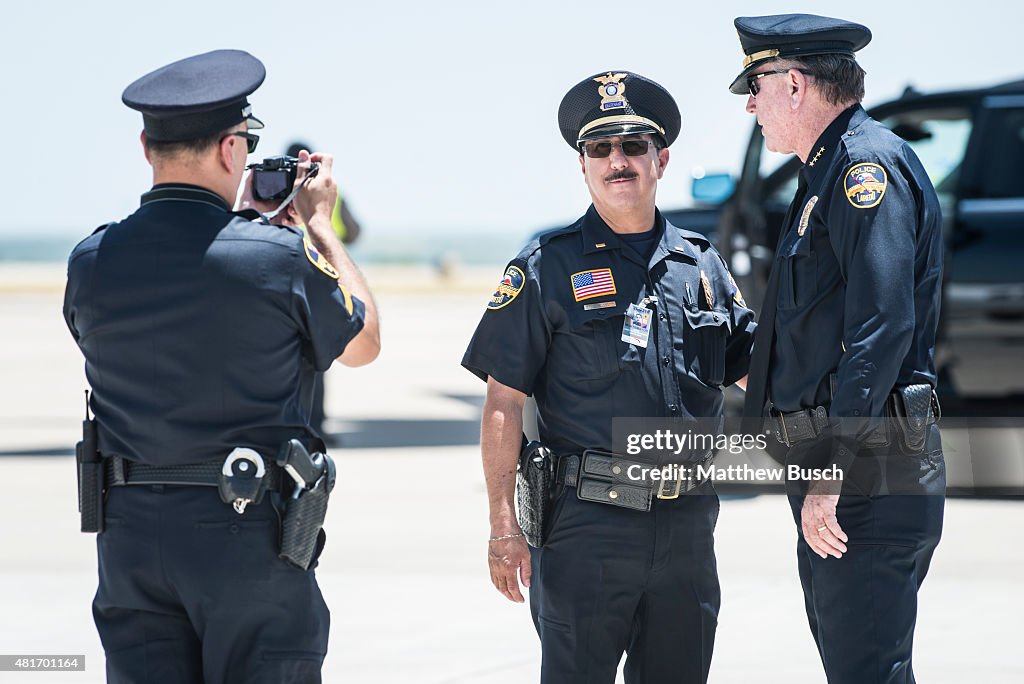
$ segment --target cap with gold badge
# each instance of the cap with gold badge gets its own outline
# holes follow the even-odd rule
[[[125,105],[142,113],[145,133],[148,139],[163,142],[186,141],[214,134],[246,121],[249,129],[263,128],[262,122],[251,114],[251,108],[246,98],[263,83],[266,73],[263,63],[249,53],[239,50],[217,50],[176,61],[137,79],[123,91],[122,100]]]
[[[667,146],[674,142],[680,131],[681,119],[678,107],[669,92],[660,85],[638,74],[622,70],[610,70],[587,78],[570,89],[561,102],[558,113],[559,126],[563,137],[574,150],[579,151],[581,142],[598,138],[648,133],[660,136]]]
[[[742,64],[742,71],[730,85],[730,92],[741,95],[748,93],[746,78],[759,65],[770,60],[829,54],[839,54],[853,57],[855,52],[866,46],[871,41],[871,32],[866,26],[844,20],[808,14],[784,14],[778,15],[736,18],[734,22],[745,57]]]

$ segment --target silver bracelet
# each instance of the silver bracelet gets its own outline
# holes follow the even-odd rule
[[[520,537],[524,537],[524,533],[517,533],[515,534],[511,534],[495,537],[489,538],[488,543],[503,540]]]

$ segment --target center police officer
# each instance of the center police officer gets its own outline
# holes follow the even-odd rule
[[[627,682],[705,682],[708,675],[720,601],[713,541],[719,503],[711,483],[687,482],[688,495],[669,499],[680,490],[617,480],[608,485],[579,474],[602,460],[579,463],[584,450],[611,452],[613,417],[714,417],[722,414],[722,388],[746,375],[754,323],[725,266],[706,238],[668,223],[655,206],[655,194],[680,128],[679,110],[667,90],[638,74],[613,70],[583,80],[566,94],[559,109],[559,129],[579,161],[593,204],[578,222],[534,240],[509,264],[465,354],[462,365],[487,382],[481,441],[490,507],[489,565],[493,584],[510,600],[522,602],[519,581],[530,588],[530,602],[543,653],[541,680],[549,684],[613,682],[622,652],[628,653],[625,669]],[[531,393],[536,399],[540,437],[558,457],[558,483],[565,485],[557,499],[546,543],[539,549],[529,548],[516,521],[513,498],[524,402]],[[648,336],[622,341],[625,316],[649,316]]]
[[[365,285],[353,268],[337,272],[330,263],[346,264],[329,219],[335,198],[329,155],[312,155],[321,168],[294,200],[310,235],[307,241],[294,229],[256,223],[230,212],[247,159],[258,138],[249,130],[262,127],[245,99],[264,81],[265,67],[247,52],[221,50],[181,60],[142,77],[124,91],[123,102],[144,114],[142,140],[155,180],[135,214],[100,229],[77,246],[70,257],[63,314],[85,358],[101,454],[107,470],[105,530],[98,535],[99,587],[92,606],[112,682],[317,682],[328,642],[329,614],[312,570],[299,569],[278,558],[280,490],[296,486],[273,463],[281,445],[294,438],[321,449],[307,427],[314,374],[338,359],[352,366],[370,362],[380,350],[377,323]],[[225,461],[235,474],[262,472],[263,495],[224,503],[217,485]],[[237,466],[228,456],[247,454]],[[303,174],[312,160],[303,156]]]
[[[853,57],[872,37],[867,27],[838,19],[800,14],[737,18],[735,24],[746,57],[730,91],[747,96],[746,110],[758,117],[768,150],[795,154],[803,161],[798,190],[782,228],[750,368],[745,415],[760,418],[767,407],[771,429],[787,449],[788,464],[839,468],[844,474],[841,490],[822,481],[806,489],[798,482],[790,483],[790,502],[798,528],[798,564],[809,623],[830,683],[913,683],[912,648],[918,593],[941,535],[945,471],[932,394],[935,383],[934,350],[941,288],[942,238],[939,202],[927,174],[909,144],[863,112],[864,72]]]

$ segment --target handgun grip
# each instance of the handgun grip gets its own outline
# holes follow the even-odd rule
[[[303,481],[300,486],[307,488],[312,486],[324,472],[324,458],[322,454],[318,453],[311,455],[302,443],[296,439],[291,439],[284,446],[277,460],[277,464],[286,469],[293,478],[297,475]]]

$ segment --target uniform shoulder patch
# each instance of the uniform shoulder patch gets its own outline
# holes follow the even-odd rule
[[[848,200],[852,206],[863,209],[875,207],[882,201],[887,187],[887,175],[885,170],[881,165],[873,163],[855,163],[847,172],[844,178],[844,187]]]
[[[334,279],[338,279],[339,273],[321,253],[316,248],[308,238],[303,238],[303,245],[305,254],[307,258],[314,266],[327,275]]]
[[[488,303],[487,308],[493,310],[500,309],[512,302],[521,291],[525,283],[525,275],[522,269],[514,265],[509,265],[506,270],[500,283]]]
[[[729,281],[734,290],[733,299],[740,306],[746,308],[746,302],[739,287],[731,273],[727,271]]]

